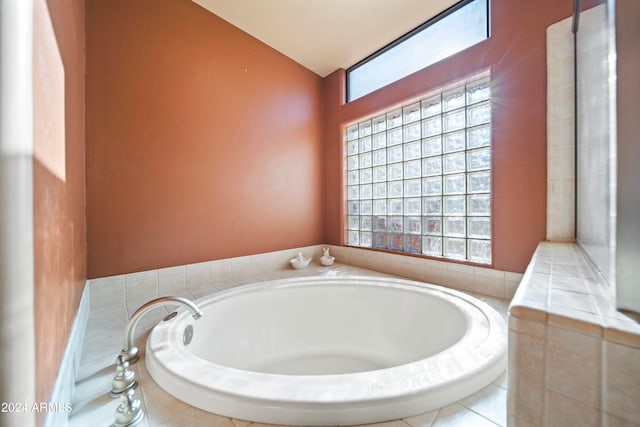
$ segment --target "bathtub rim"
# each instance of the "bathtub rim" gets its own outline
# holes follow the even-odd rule
[[[299,418],[293,421],[276,414],[284,407],[295,407],[297,411],[307,412],[332,410],[337,420],[323,420],[330,423],[336,422],[360,423],[399,418],[426,412],[459,400],[487,385],[497,378],[506,368],[506,325],[502,316],[486,303],[462,292],[436,285],[392,277],[358,276],[316,276],[279,279],[245,285],[214,293],[196,300],[201,307],[247,292],[295,286],[316,286],[318,282],[336,284],[347,282],[354,284],[398,288],[431,294],[452,301],[463,313],[467,322],[467,330],[458,342],[441,352],[421,360],[377,370],[343,374],[317,375],[282,375],[240,370],[206,361],[191,353],[180,341],[185,323],[195,323],[184,310],[171,321],[154,328],[147,341],[145,362],[150,374],[161,387],[174,396],[204,410],[243,419],[238,413],[244,407],[254,405],[264,406],[262,415],[252,417],[256,421],[283,424],[300,424]],[[192,396],[194,389],[210,395],[207,399]],[[363,414],[354,419],[348,406],[354,407]],[[392,418],[380,418],[376,413],[382,411]],[[446,379],[441,373],[448,370],[453,376]],[[402,409],[397,411],[384,408],[394,405]],[[219,400],[218,404],[211,405],[211,400]],[[308,425],[323,425],[311,423],[304,422]]]

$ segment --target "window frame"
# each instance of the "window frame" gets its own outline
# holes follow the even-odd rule
[[[353,71],[373,60],[404,42],[415,35],[432,26],[443,19],[455,13],[476,0],[463,0],[453,5],[434,17],[425,22],[397,39],[366,57],[350,67],[346,71],[345,85],[346,87],[346,102],[348,103],[357,100],[398,80],[392,81],[372,91],[351,100],[350,80],[350,76]],[[485,40],[491,37],[491,33],[490,6],[491,0],[485,0],[486,16]],[[429,64],[422,68],[428,68]]]
[[[343,198],[345,204],[343,212],[344,226],[343,242],[346,246],[387,251],[401,254],[434,258],[443,260],[470,263],[486,266],[493,265],[494,237],[493,220],[493,106],[495,102],[491,73],[487,70],[442,86],[419,96],[388,107],[374,114],[361,117],[344,125],[342,134],[344,143],[343,151],[344,171]],[[360,179],[362,168],[374,170],[376,165],[375,152],[383,149],[374,145],[363,151],[360,144],[361,139],[372,139],[381,132],[374,129],[374,122],[381,117],[389,121],[389,115],[400,112],[400,124],[391,126],[387,122],[382,133],[386,134],[384,149],[388,153],[389,147],[401,147],[402,161],[390,160],[386,154],[383,166],[388,169],[390,165],[401,165],[403,171],[400,179],[390,178],[387,172],[382,182],[373,177],[369,184]],[[371,200],[372,208],[379,199],[389,204],[391,200],[400,199],[404,205],[412,197],[420,200],[421,209],[419,214],[406,213],[406,206],[400,214],[391,212],[389,206],[383,216],[388,228],[392,217],[401,217],[404,224],[401,232],[389,229],[376,231],[375,224],[381,213],[371,212],[362,212],[360,206],[356,215],[350,212],[350,201],[360,205],[362,200]],[[414,162],[416,158],[406,158],[404,151],[407,145],[412,145],[417,142],[421,145],[419,160],[422,165],[420,175],[421,187],[419,196],[406,194],[406,182],[416,180],[404,172],[408,162]],[[425,229],[426,219],[440,217],[440,254],[428,253],[424,246],[427,239],[436,236]],[[360,194],[362,187],[375,187],[376,182],[388,186],[392,183],[399,183],[402,188],[402,197],[397,197],[386,192],[382,200],[372,192],[370,197],[363,198]],[[446,178],[464,174],[464,191],[460,193],[447,192],[444,187]],[[444,211],[445,200],[457,197],[464,197],[464,214],[449,214]],[[444,166],[445,158],[454,154],[462,154],[465,166],[463,171],[445,171]],[[464,257],[458,257],[447,254],[445,242],[452,239],[464,239]],[[455,236],[445,233],[447,218],[464,220],[464,236]],[[444,109],[445,95],[461,89],[464,94],[464,103],[460,106]],[[488,174],[488,190],[472,191],[469,186],[469,178],[480,174]],[[457,148],[449,150],[445,149],[445,136],[464,132],[464,149]],[[444,129],[445,116],[464,111],[464,125],[460,128]],[[488,106],[489,120],[470,124],[469,109],[474,110],[482,105]],[[470,221],[487,220],[489,229],[488,236],[471,235]],[[488,166],[469,167],[470,153],[477,153],[488,150]],[[471,252],[471,245],[477,241],[488,241],[488,258],[476,257]],[[474,101],[469,101],[469,88],[482,87],[483,83],[489,91],[487,98]],[[423,110],[425,102],[436,97],[440,99],[440,112],[426,116]],[[470,134],[483,129],[488,129],[488,141],[479,145],[470,144]],[[469,203],[478,196],[485,196],[488,210],[483,212],[472,212]],[[426,178],[440,178],[441,186],[439,195],[428,193],[425,186]],[[425,199],[439,198],[442,211],[437,215],[426,212]],[[439,159],[442,169],[435,175],[427,173],[424,164],[425,159]],[[408,122],[404,121],[405,108],[420,104],[420,118]],[[425,150],[425,140],[440,138],[440,152],[427,154]],[[440,121],[442,128],[434,134],[425,134],[425,122],[436,118]],[[420,123],[420,136],[416,139],[405,139],[405,128]],[[420,217],[420,233],[407,231],[406,218]],[[371,155],[371,165],[350,167],[350,160],[357,158],[358,163],[362,154]],[[361,244],[361,236],[355,244],[350,238],[351,231],[357,231],[359,235],[370,233],[370,244]],[[350,224],[350,220],[356,219],[360,220],[369,218],[371,229],[353,228]],[[420,247],[418,251],[407,250],[407,237],[420,237]],[[402,236],[404,248],[391,247],[390,239],[397,235]],[[387,247],[376,246],[376,234],[386,234]],[[389,143],[389,132],[401,131],[401,141]],[[372,126],[369,134],[362,135],[359,127],[368,122]],[[349,172],[358,173],[357,183],[350,182]],[[355,138],[349,136],[349,131],[355,127],[359,134]],[[350,152],[349,143],[356,142],[357,152]],[[357,190],[358,197],[350,196],[352,190]]]

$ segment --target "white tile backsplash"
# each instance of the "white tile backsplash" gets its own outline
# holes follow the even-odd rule
[[[143,301],[154,298],[158,296],[158,270],[150,270],[135,273],[125,274],[125,298],[127,302],[137,303]]]
[[[163,296],[172,295],[176,292],[186,290],[186,266],[178,266],[176,267],[163,268],[158,270],[158,282],[159,296]]]
[[[204,287],[211,286],[211,264],[208,262],[199,263],[191,264],[186,265],[186,285],[187,289],[199,288]]]

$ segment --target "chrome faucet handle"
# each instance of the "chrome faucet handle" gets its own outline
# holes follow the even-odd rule
[[[112,397],[117,397],[126,391],[134,389],[137,385],[137,381],[135,379],[135,373],[127,368],[131,365],[126,359],[125,355],[119,354],[116,358],[116,374],[112,381],[112,389],[109,394]]]
[[[114,413],[115,420],[111,427],[131,427],[137,425],[144,417],[144,412],[141,406],[141,401],[135,397],[135,393],[132,387],[121,394],[121,401]]]

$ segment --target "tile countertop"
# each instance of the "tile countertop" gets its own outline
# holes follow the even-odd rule
[[[113,420],[113,413],[119,401],[108,397],[112,377],[115,372],[114,359],[123,337],[123,332],[128,316],[137,308],[115,300],[112,304],[91,308],[83,351],[73,399],[73,409],[69,421],[70,426],[109,425]],[[466,425],[494,427],[506,425],[506,393],[507,377],[505,372],[491,384],[474,394],[441,409],[410,418],[377,424],[381,427],[418,427]],[[174,398],[158,386],[149,375],[142,358],[133,367],[140,384],[136,390],[136,396],[140,399],[145,412],[145,418],[140,425],[149,427],[158,426],[195,426],[204,425],[232,427],[259,426],[264,425],[221,416],[202,411]],[[304,270],[282,270],[236,281],[231,278],[219,284],[199,289],[189,289],[182,297],[197,298],[230,287],[252,282],[298,275],[339,275],[348,274],[389,276],[370,270],[337,263],[330,267],[314,265]],[[144,341],[149,330],[169,312],[163,306],[148,313],[138,326],[136,341],[139,348],[144,349]],[[508,300],[476,294],[471,294],[492,306],[506,319]]]
[[[569,243],[541,242],[538,246],[512,301],[509,308],[510,315],[522,319],[545,323],[572,330],[613,342],[635,348],[640,348],[640,325],[638,315],[624,313],[616,310],[613,293],[598,271],[594,267],[577,244]]]

